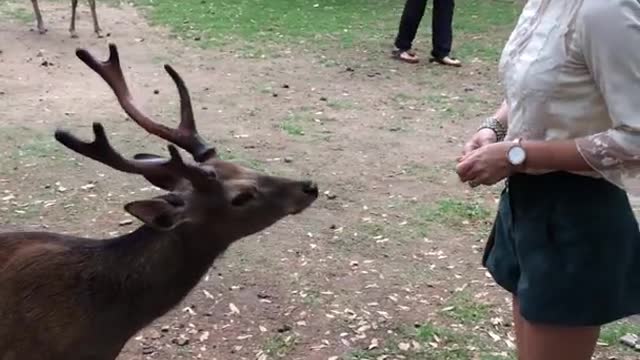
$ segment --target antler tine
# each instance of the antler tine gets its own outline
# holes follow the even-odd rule
[[[125,112],[140,126],[150,133],[175,144],[190,153],[196,161],[201,162],[215,154],[215,148],[208,146],[200,137],[196,129],[189,93],[182,79],[170,66],[166,65],[165,68],[176,84],[180,95],[181,111],[181,122],[176,130],[154,121],[140,110],[135,104],[129,90],[121,68],[118,51],[115,44],[109,44],[109,57],[107,61],[99,61],[85,49],[76,50],[77,57],[104,79],[113,91],[119,103]]]
[[[170,65],[165,64],[164,68],[173,80],[179,93],[180,104],[181,120],[177,130],[177,136],[183,137],[182,141],[189,144],[194,148],[191,153],[196,161],[202,161],[208,158],[216,155],[216,151],[214,147],[208,146],[204,140],[199,135],[196,126],[190,95],[187,87],[181,76]]]
[[[182,159],[177,148],[173,145],[168,145],[169,152],[171,156],[170,159],[136,160],[126,159],[113,148],[109,142],[104,129],[100,123],[93,123],[93,130],[95,138],[93,142],[86,142],[79,139],[75,136],[66,131],[58,129],[55,133],[55,138],[66,147],[80,154],[111,167],[112,168],[123,172],[148,176],[167,176],[167,175],[184,178],[188,180],[197,188],[203,190],[211,188],[213,185],[212,178],[215,178],[215,174],[197,166],[186,164]]]

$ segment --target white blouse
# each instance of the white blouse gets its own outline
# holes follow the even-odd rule
[[[529,0],[526,5],[503,51],[500,61],[500,73],[505,90],[505,99],[509,107],[508,131],[506,141],[518,138],[538,140],[575,139],[579,151],[594,170],[580,174],[604,178],[633,194],[640,194],[640,0]]]

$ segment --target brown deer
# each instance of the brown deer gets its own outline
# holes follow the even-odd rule
[[[37,23],[37,27],[40,34],[43,34],[47,32],[47,29],[45,28],[41,13],[38,4],[38,0],[31,0],[36,18]],[[96,4],[95,0],[88,0],[90,7],[94,27],[94,31],[99,38],[103,37],[98,21],[96,9]],[[76,8],[77,10],[78,0],[71,0],[71,18],[69,31],[72,38],[77,38],[78,36],[75,30]]]
[[[123,236],[99,240],[45,232],[14,232],[0,234],[0,360],[114,360],[131,337],[144,327],[176,306],[194,288],[216,259],[235,241],[271,226],[286,216],[301,213],[318,198],[318,188],[313,182],[268,176],[220,159],[214,147],[208,146],[197,133],[188,90],[178,73],[168,64],[164,67],[177,86],[180,100],[181,120],[177,128],[173,129],[153,121],[134,104],[121,70],[117,47],[109,44],[110,56],[106,62],[98,61],[86,50],[78,49],[76,55],[108,83],[124,111],[146,131],[172,143],[168,146],[169,158],[148,154],[125,158],[111,146],[101,124],[93,123],[94,141],[86,142],[63,130],[56,130],[55,138],[69,149],[123,172],[140,175],[167,193],[149,199],[132,201],[123,208],[143,223],[139,228]],[[189,152],[195,161],[183,161],[177,146]]]

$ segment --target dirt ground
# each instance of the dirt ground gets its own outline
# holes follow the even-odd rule
[[[386,43],[376,53],[360,54],[291,52],[288,56],[251,60],[231,51],[191,47],[159,27],[150,27],[132,6],[99,6],[101,24],[108,37],[98,40],[92,33],[89,10],[81,3],[78,24],[79,39],[69,39],[67,2],[41,2],[43,15],[49,30],[44,36],[32,30],[35,24],[8,17],[0,21],[0,118],[2,122],[0,180],[1,228],[44,229],[101,237],[129,231],[138,224],[124,225],[123,203],[155,192],[143,180],[118,173],[67,151],[52,138],[55,127],[64,127],[86,137],[93,121],[103,122],[115,146],[129,154],[145,150],[163,153],[165,144],[148,136],[128,120],[105,83],[74,56],[76,47],[85,47],[104,59],[109,41],[117,44],[129,86],[144,109],[168,125],[177,122],[177,93],[162,65],[169,62],[181,73],[190,88],[201,133],[231,158],[261,169],[290,176],[311,177],[318,181],[324,196],[311,208],[233,246],[182,304],[131,340],[119,359],[324,359],[504,359],[514,343],[507,294],[495,286],[480,265],[481,252],[500,188],[471,190],[458,182],[453,170],[464,139],[471,134],[480,118],[492,111],[501,98],[494,64],[465,59],[465,67],[455,69],[426,64],[412,66],[391,61]],[[633,355],[601,344],[599,358],[631,359]],[[410,332],[424,323],[438,335],[421,344]]]

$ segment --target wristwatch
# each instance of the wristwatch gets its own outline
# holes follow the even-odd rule
[[[527,156],[526,152],[522,145],[522,138],[518,138],[513,141],[512,146],[508,149],[507,153],[507,157],[509,162],[513,167],[518,168],[522,167],[526,160]]]
[[[505,137],[507,132],[507,128],[495,117],[487,117],[478,129],[478,131],[485,128],[490,129],[495,133],[498,142],[502,141]]]

